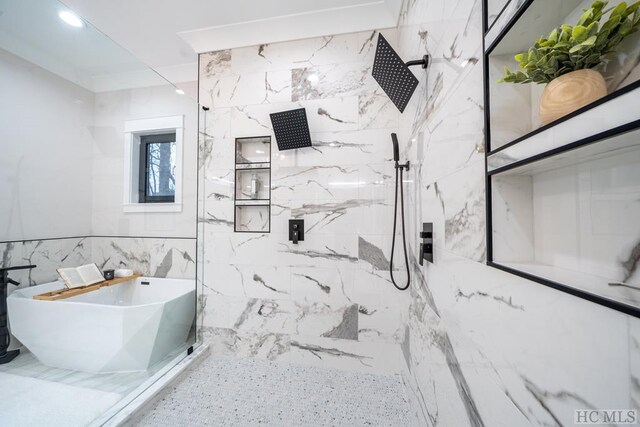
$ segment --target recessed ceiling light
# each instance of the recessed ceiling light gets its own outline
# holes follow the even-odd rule
[[[176,93],[180,95],[184,95],[186,93],[181,89],[176,89]]]
[[[79,16],[72,12],[65,10],[60,12],[59,13],[59,17],[67,24],[76,28],[81,28],[85,25],[83,21]]]

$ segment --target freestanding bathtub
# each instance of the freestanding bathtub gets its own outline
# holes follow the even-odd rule
[[[184,280],[140,277],[134,280],[65,299],[52,301],[34,300],[34,295],[63,288],[63,283],[58,281],[14,291],[7,299],[11,331],[44,365],[89,372],[120,372],[145,370],[185,343],[195,316],[195,281]]]

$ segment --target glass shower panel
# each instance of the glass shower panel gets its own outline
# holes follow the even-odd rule
[[[196,345],[196,272],[197,165],[199,110],[197,103],[79,16],[69,20],[70,9],[54,0],[0,0],[0,113],[4,119],[0,131],[0,195],[4,203],[0,213],[0,269],[27,266],[35,267],[8,270],[6,276],[19,284],[3,283],[8,292],[7,309],[11,337],[9,346],[0,346],[0,383],[16,392],[0,401],[0,424],[19,425],[65,424],[74,425],[102,424],[140,394]],[[69,290],[55,270],[94,264],[108,279]]]

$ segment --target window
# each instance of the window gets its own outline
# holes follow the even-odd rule
[[[139,184],[138,188],[139,194],[138,199],[139,203],[173,203],[175,200],[175,147],[176,133],[166,133],[155,135],[144,135],[140,137],[140,147]]]
[[[124,212],[176,212],[181,211],[181,188],[183,116],[126,121],[125,126],[125,171]]]

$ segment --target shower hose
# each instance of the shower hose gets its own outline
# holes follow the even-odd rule
[[[405,290],[409,288],[410,282],[410,272],[407,252],[405,230],[403,186],[403,172],[404,166],[399,166],[396,161],[395,192],[394,214],[393,227],[392,242],[389,271],[392,283],[399,290]],[[400,198],[400,204],[402,227],[402,237],[405,262],[407,274],[407,279],[406,286],[402,287],[398,286],[393,275],[393,263],[395,247],[397,218],[398,202],[398,188],[399,186]]]

